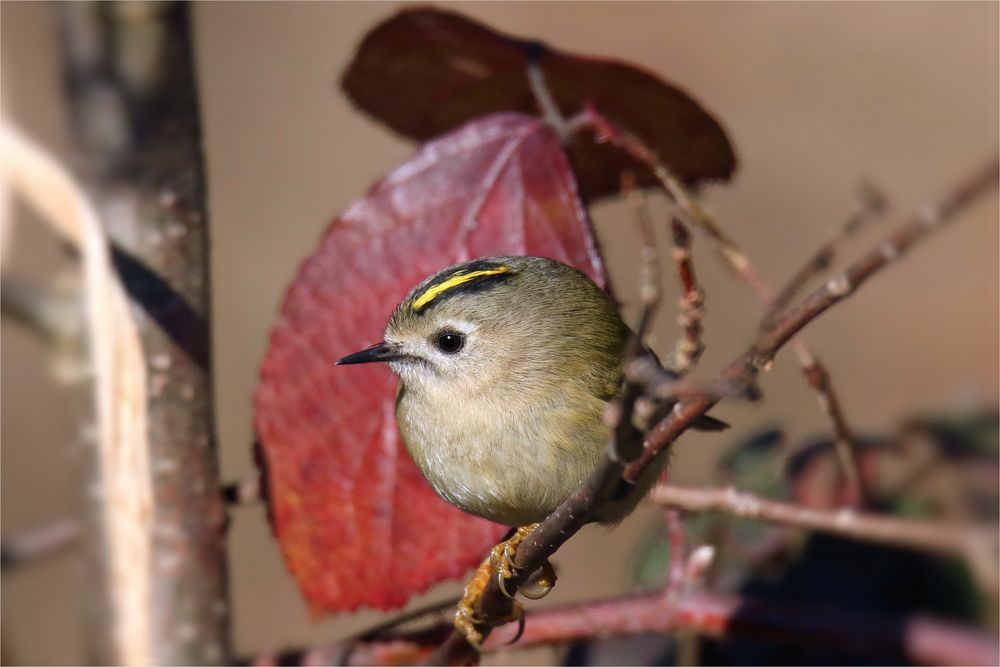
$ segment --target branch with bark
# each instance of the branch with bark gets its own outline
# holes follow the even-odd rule
[[[79,183],[60,165],[11,129],[0,130],[3,174],[62,234],[81,257],[85,309],[78,344],[86,347],[93,406],[84,417],[86,424],[96,423],[88,485],[88,524],[81,532],[90,537],[88,648],[95,663],[227,663],[229,646],[224,539],[225,514],[218,484],[206,318],[209,306],[208,245],[197,104],[187,4],[76,3],[57,7],[64,79],[81,158]],[[40,334],[60,333],[51,317],[37,307],[41,295],[6,290],[3,311],[27,316]],[[35,554],[54,547],[51,540],[41,543]],[[76,538],[72,530],[62,532],[63,543]]]
[[[582,639],[683,631],[711,638],[765,638],[780,643],[829,647],[868,656],[904,657],[915,664],[962,665],[994,665],[1000,658],[996,639],[982,632],[925,615],[901,617],[809,605],[771,602],[735,596],[698,592],[669,597],[661,590],[546,608],[529,614],[524,632],[516,645],[507,645],[514,633],[512,628],[501,628],[482,646],[485,654],[554,645]],[[253,665],[375,665],[410,664],[436,656],[432,648],[449,626],[439,624],[423,630],[392,634],[367,640],[259,656],[246,662]]]
[[[770,309],[764,320],[764,328],[768,327],[772,321],[813,278],[820,275],[831,266],[834,259],[837,245],[861,231],[867,224],[875,220],[883,214],[888,206],[887,198],[883,193],[868,183],[862,183],[859,190],[859,200],[857,209],[836,229],[823,242],[771,300]]]
[[[698,362],[704,350],[702,321],[704,316],[704,293],[699,286],[695,274],[691,249],[691,236],[686,226],[676,218],[671,221],[671,228],[673,244],[672,255],[676,263],[682,291],[678,304],[680,313],[678,321],[683,331],[683,336],[676,344],[667,364],[670,370],[681,376],[690,371]]]
[[[995,591],[997,586],[995,554],[1000,546],[1000,534],[996,530],[949,521],[911,520],[860,512],[845,508],[834,512],[821,510],[765,499],[730,487],[718,489],[684,488],[665,484],[653,489],[647,499],[661,506],[696,513],[717,512],[754,520],[826,533],[861,541],[907,547],[960,558],[966,561],[984,589]]]

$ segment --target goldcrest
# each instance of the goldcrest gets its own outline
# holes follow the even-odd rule
[[[432,487],[445,500],[467,512],[505,525],[522,526],[541,521],[576,489],[600,463],[612,434],[603,417],[604,407],[622,388],[625,348],[631,333],[609,296],[581,272],[563,263],[539,257],[508,256],[484,258],[446,268],[416,286],[390,316],[383,342],[339,360],[338,364],[386,362],[400,378],[396,401],[396,420],[408,451]],[[600,506],[591,520],[615,524],[631,511],[655,480],[667,459],[663,454],[645,472],[633,489]],[[726,427],[722,422],[704,417],[697,426],[711,430]]]

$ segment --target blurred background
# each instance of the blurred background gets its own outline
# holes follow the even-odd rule
[[[864,177],[888,195],[892,207],[884,223],[846,244],[840,258],[852,258],[872,244],[889,224],[919,207],[994,154],[998,141],[998,6],[994,3],[485,3],[447,5],[500,30],[542,40],[564,50],[619,58],[648,68],[690,92],[727,127],[741,163],[733,183],[705,188],[705,204],[774,286],[783,283],[825,236],[856,208],[858,184]],[[267,337],[284,289],[331,219],[415,148],[353,109],[336,83],[364,32],[396,10],[396,3],[198,3],[193,8],[210,205],[216,405],[223,480],[243,479],[253,472],[250,400]],[[807,337],[829,367],[850,422],[859,433],[886,434],[908,417],[929,413],[995,410],[998,391],[998,212],[996,194],[809,328]],[[51,377],[45,347],[5,321],[2,326],[2,527],[4,536],[77,511],[81,460],[68,398]],[[258,505],[234,510],[228,536],[236,654],[334,641],[381,618],[373,612],[311,620]],[[2,635],[4,662],[73,663],[83,660],[82,567],[78,550],[72,549],[3,576]],[[4,116],[70,162],[74,155],[62,95],[52,5],[6,1],[0,6]],[[793,357],[786,352],[763,381],[763,402],[722,405],[716,414],[734,425],[729,433],[686,435],[675,448],[671,480],[683,484],[710,484],[721,452],[769,423],[784,426],[791,448],[828,426]],[[561,582],[546,603],[586,599],[631,588],[630,557],[661,512],[644,507],[613,532],[589,527],[557,554]],[[695,237],[696,267],[707,295],[706,351],[695,377],[708,377],[751,341],[760,313],[751,293],[724,270],[705,241]],[[591,210],[613,279],[629,313],[634,315],[637,246],[630,207],[612,201]],[[15,227],[4,270],[42,281],[72,266],[51,234],[14,206]],[[678,333],[671,309],[676,288],[668,281],[668,302],[655,329],[654,347],[668,350]],[[491,657],[493,662],[555,660],[548,650]],[[455,583],[433,590],[415,603],[456,594]]]

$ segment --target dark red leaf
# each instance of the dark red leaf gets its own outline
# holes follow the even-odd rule
[[[423,147],[414,157],[386,176],[330,226],[314,254],[304,263],[287,294],[262,369],[262,380],[255,396],[255,424],[266,462],[273,524],[289,567],[315,612],[347,610],[363,605],[384,609],[401,605],[413,594],[438,581],[457,577],[480,560],[506,528],[466,515],[436,497],[402,446],[393,416],[395,377],[382,365],[335,367],[335,360],[380,340],[391,310],[418,281],[450,264],[490,254],[531,254],[551,257],[579,267],[600,284],[606,284],[601,261],[564,154],[552,130],[536,119],[515,114],[497,114],[469,124]]]
[[[427,8],[405,9],[373,29],[363,40],[342,79],[343,88],[356,105],[403,135],[419,140],[431,139],[469,120],[498,111],[538,112],[526,75],[529,58],[536,60],[562,113],[568,116],[582,110],[585,103],[590,101],[606,116],[640,136],[678,176],[689,183],[728,179],[736,168],[735,154],[721,125],[689,95],[645,70],[619,61],[566,54],[538,43],[503,35],[455,13]],[[638,172],[641,186],[655,183],[642,166],[611,146],[596,144],[587,137],[573,137],[568,148],[581,191],[588,200],[618,192],[620,173],[627,168]]]

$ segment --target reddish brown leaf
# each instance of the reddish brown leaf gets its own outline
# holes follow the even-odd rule
[[[330,226],[314,254],[302,266],[286,296],[262,369],[262,381],[255,395],[255,424],[266,461],[273,524],[290,568],[315,612],[349,610],[363,604],[382,609],[401,605],[413,594],[436,582],[458,576],[480,560],[505,528],[459,512],[435,495],[403,448],[393,416],[395,379],[383,365],[335,367],[335,360],[380,340],[390,312],[414,284],[447,265],[489,254],[530,254],[547,256],[577,266],[602,285],[606,282],[587,219],[562,149],[552,130],[536,119],[515,114],[497,114],[474,122],[423,147],[412,159],[392,171]]]
[[[399,133],[421,141],[437,136],[467,121],[497,111],[538,112],[525,72],[530,58],[538,64],[561,112],[568,116],[582,110],[588,100],[606,116],[640,136],[678,176],[689,183],[729,178],[737,165],[734,152],[722,126],[688,94],[644,70],[618,61],[565,54],[539,43],[503,35],[455,13],[429,8],[405,9],[374,28],[362,42],[343,77],[342,87],[355,104]],[[650,186],[656,183],[639,163],[610,146],[596,144],[587,137],[573,137],[568,148],[581,191],[587,199],[618,193],[620,173],[627,168],[638,172],[640,185]]]

